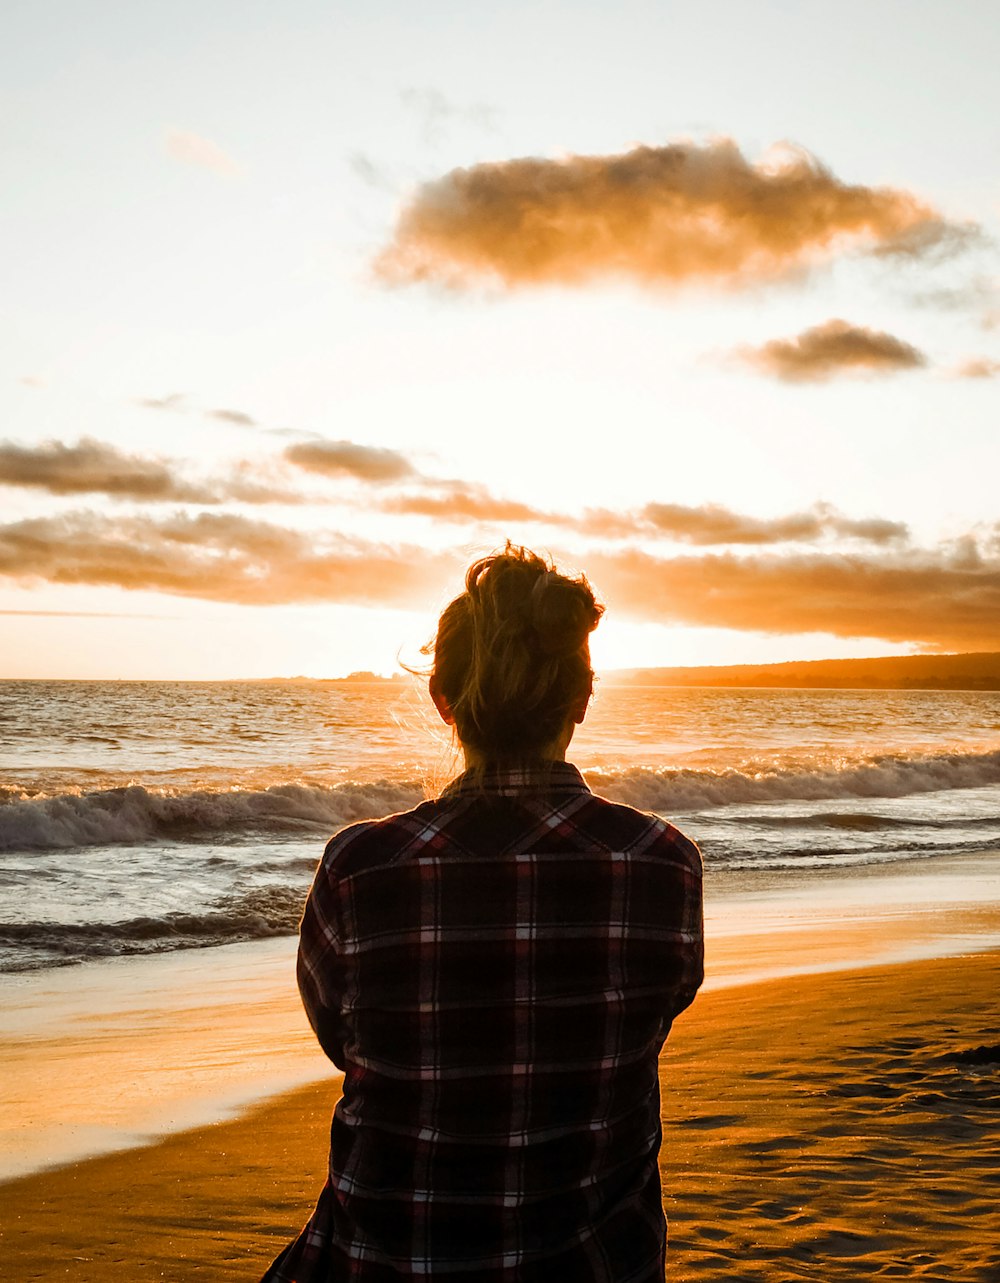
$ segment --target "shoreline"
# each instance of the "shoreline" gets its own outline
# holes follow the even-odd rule
[[[1000,1262],[1000,1215],[988,1187],[1000,1174],[994,1139],[1000,1118],[1000,1048],[994,998],[1000,984],[1000,949],[958,957],[767,981],[706,992],[677,1020],[660,1062],[665,1130],[661,1171],[670,1230],[668,1277],[675,1283],[773,1283],[774,1279],[823,1278],[825,1283],[876,1277],[988,1283]],[[109,1154],[5,1184],[3,1256],[12,1276],[28,1280],[63,1277],[69,1267],[78,1283],[148,1275],[182,1283],[254,1279],[307,1218],[324,1180],[328,1123],[337,1090],[327,1081],[261,1101],[238,1118],[171,1135],[145,1148]]]
[[[300,1005],[294,981],[295,937],[96,962],[7,978],[0,988],[0,1057],[6,1109],[0,1128],[0,1184],[101,1156],[146,1147],[168,1136],[237,1117],[292,1088],[340,1078],[318,1048]],[[706,880],[707,974],[703,994],[782,979],[897,965],[1000,948],[1000,851],[844,870],[771,877],[762,886],[760,875],[709,874]]]

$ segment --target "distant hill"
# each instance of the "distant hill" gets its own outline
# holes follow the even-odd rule
[[[1000,690],[1000,652],[990,652],[839,660],[795,661],[777,664],[633,669],[607,672],[601,677],[607,684],[713,687],[735,687],[966,690]]]

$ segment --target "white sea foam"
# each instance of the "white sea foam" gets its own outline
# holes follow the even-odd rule
[[[178,912],[139,916],[122,920],[85,922],[25,921],[0,923],[0,971],[21,971],[97,958],[160,952],[275,937],[295,933],[305,895],[301,887],[276,885],[258,888],[197,912]]]

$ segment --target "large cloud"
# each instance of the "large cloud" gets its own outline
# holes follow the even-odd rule
[[[456,558],[419,548],[375,544],[334,535],[313,535],[229,514],[178,515],[158,522],[142,516],[114,520],[86,512],[63,516],[31,519],[0,526],[0,574],[26,582],[103,585],[245,604],[283,604],[295,602],[344,602],[426,607],[457,574]]]
[[[181,502],[214,505],[232,501],[251,503],[303,503],[304,496],[273,481],[261,480],[250,464],[240,464],[226,477],[208,481],[192,482],[180,477],[166,460],[124,453],[112,445],[85,437],[72,446],[52,440],[33,447],[0,441],[0,485],[41,489],[56,495],[100,493],[116,499],[150,502]]]
[[[552,284],[578,286],[599,278],[627,277],[649,285],[669,286],[696,281],[741,285],[770,280],[803,270],[850,247],[884,255],[915,256],[959,245],[970,233],[906,190],[846,184],[805,150],[787,150],[780,163],[751,164],[732,140],[722,139],[703,145],[687,143],[637,147],[622,154],[554,159],[524,158],[457,169],[420,187],[400,216],[392,243],[376,258],[375,272],[389,282],[436,280],[458,287],[484,282],[519,287]]]
[[[760,371],[787,382],[818,382],[843,374],[889,374],[923,367],[928,363],[925,355],[912,345],[888,333],[863,327],[836,318],[804,331],[794,338],[772,340],[759,347],[744,347],[735,354],[739,359]]]

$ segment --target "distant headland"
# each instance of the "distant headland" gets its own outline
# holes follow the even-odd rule
[[[645,668],[609,671],[601,675],[607,685],[635,685],[721,687],[953,690],[1000,690],[1000,652],[989,652],[788,662],[771,664],[690,667]]]

